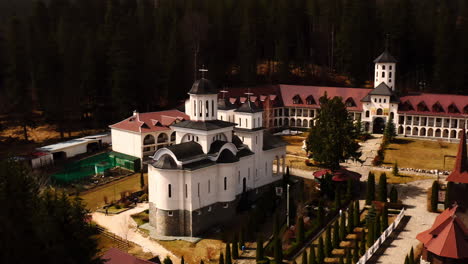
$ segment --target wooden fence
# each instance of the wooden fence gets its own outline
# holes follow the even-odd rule
[[[395,220],[381,235],[375,242],[366,252],[359,260],[356,264],[365,264],[373,255],[380,247],[391,234],[398,226],[404,215],[405,211],[404,207]]]
[[[104,228],[98,225],[96,225],[96,227],[99,233],[104,236],[110,239],[114,242],[115,247],[123,251],[128,251],[128,249],[132,246],[132,242],[129,241],[118,236],[113,233],[110,232]]]

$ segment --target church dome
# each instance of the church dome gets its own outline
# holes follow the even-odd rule
[[[177,165],[173,158],[169,155],[164,155],[156,162],[155,162],[153,166],[156,168],[163,169],[177,169]]]
[[[229,150],[228,149],[224,149],[219,156],[216,162],[219,163],[231,163],[239,161],[239,159]]]
[[[218,92],[216,88],[213,83],[210,80],[203,78],[200,79],[194,82],[191,89],[188,93],[191,94],[218,94]]]

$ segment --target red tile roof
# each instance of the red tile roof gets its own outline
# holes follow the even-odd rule
[[[122,251],[115,248],[111,248],[100,258],[107,261],[104,263],[108,264],[153,264],[155,263],[149,261],[140,259],[133,256],[127,253]]]
[[[110,128],[114,128],[123,130],[143,133],[150,132],[170,130],[169,126],[177,121],[190,120],[189,116],[182,112],[177,110],[166,110],[168,111],[153,112],[143,113],[139,113],[124,120],[110,126]]]
[[[449,116],[467,116],[468,114],[463,111],[468,110],[468,96],[461,95],[441,94],[437,94],[421,93],[419,94],[411,94],[404,96],[400,97],[401,104],[398,111],[399,113],[416,114],[432,115]],[[405,109],[401,106],[406,103],[410,103],[414,110]],[[424,111],[423,109],[418,109],[418,104],[426,105],[428,111]],[[434,111],[433,107],[438,104],[442,107],[441,111]],[[459,111],[449,111],[449,106],[453,110],[457,109]]]
[[[418,234],[416,238],[423,243],[425,248],[429,251],[439,256],[457,259],[461,259],[468,258],[468,230],[459,218],[457,218],[456,214],[458,207],[456,204],[453,208],[447,209],[437,217],[433,225],[430,229]]]
[[[239,87],[226,89],[227,93],[223,95],[230,99],[230,102],[239,106],[246,101],[246,94],[244,93],[250,92],[252,95],[250,99],[253,102],[259,107],[263,107],[263,104],[266,103],[266,99],[269,98],[270,102],[270,106],[275,107],[281,107],[282,103],[281,98],[277,95],[280,95],[280,90],[278,85],[266,85],[262,86],[257,86],[252,88],[244,87]]]
[[[313,86],[286,85],[280,85],[281,97],[283,98],[283,102],[284,106],[292,107],[296,106],[300,107],[317,108],[321,107],[318,104],[319,98],[323,96],[326,92],[328,97],[333,97],[337,96],[341,97],[344,103],[348,98],[352,98],[356,105],[355,106],[347,107],[348,110],[353,111],[363,111],[362,106],[361,99],[365,97],[373,89],[361,88],[331,87]],[[306,99],[311,96],[312,96],[317,104],[313,105],[308,105]],[[300,104],[294,104],[293,99],[296,95],[300,96],[302,103]]]
[[[451,182],[462,183],[467,183],[468,185],[468,158],[466,140],[466,134],[465,129],[463,129],[461,135],[458,151],[456,159],[455,167],[454,169],[449,176],[448,175],[447,181]]]

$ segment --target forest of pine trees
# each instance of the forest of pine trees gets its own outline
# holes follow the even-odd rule
[[[398,60],[398,86],[400,90],[419,90],[448,93],[468,93],[468,2],[461,0],[196,0],[49,0],[45,2],[20,0],[17,8],[10,6],[2,11],[0,27],[0,112],[14,114],[24,128],[32,123],[34,110],[38,110],[47,121],[56,125],[61,132],[73,125],[101,127],[130,115],[132,110],[152,111],[175,106],[185,96],[197,74],[197,69],[203,65],[209,69],[208,77],[219,86],[255,85],[269,83],[363,86],[373,79],[373,59],[382,52],[387,41],[390,50]],[[335,76],[348,76],[349,82],[337,82]]]

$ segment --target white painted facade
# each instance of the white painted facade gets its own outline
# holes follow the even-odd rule
[[[374,88],[378,86],[379,84],[383,82],[394,91],[395,91],[396,71],[396,63],[375,63],[375,71],[374,84]]]

